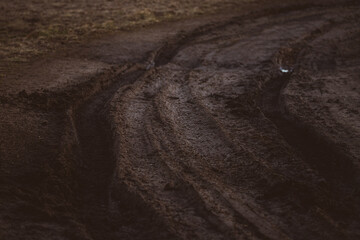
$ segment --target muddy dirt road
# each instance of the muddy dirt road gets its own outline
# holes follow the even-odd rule
[[[360,112],[360,6],[358,1],[298,3],[249,4],[243,11],[158,25],[97,40],[54,58],[42,60],[16,74],[0,86],[1,175],[0,232],[5,239],[312,239],[360,239]]]

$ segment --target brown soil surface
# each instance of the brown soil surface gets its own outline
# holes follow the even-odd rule
[[[289,1],[261,1],[241,2],[241,8],[170,22],[165,22],[92,40],[77,46],[7,70],[7,77],[0,85],[0,239],[210,239],[360,239],[360,233],[360,85],[360,5],[358,1]]]

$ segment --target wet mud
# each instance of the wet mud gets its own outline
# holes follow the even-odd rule
[[[360,145],[359,108],[360,44],[360,6],[356,1],[332,2],[325,1],[317,3],[261,5],[262,9],[252,6],[241,12],[160,25],[93,42],[76,51],[76,64],[64,66],[63,62],[56,59],[47,64],[57,67],[64,78],[57,77],[55,70],[49,70],[55,83],[34,73],[27,79],[40,79],[35,86],[22,77],[0,87],[1,97],[1,155],[1,232],[7,239],[33,239],[183,239],[358,239],[360,235],[359,153]],[[85,79],[69,70],[92,62],[91,68],[82,67]]]

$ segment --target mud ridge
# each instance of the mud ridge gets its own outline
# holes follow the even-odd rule
[[[181,33],[172,39],[168,39],[162,47],[148,54],[150,56],[141,64],[121,67],[114,77],[112,73],[98,80],[87,82],[80,86],[75,86],[75,91],[67,90],[63,92],[72,95],[72,100],[76,95],[83,103],[77,104],[72,103],[72,112],[75,124],[75,130],[79,143],[78,164],[80,165],[79,174],[79,191],[81,210],[80,215],[88,230],[94,239],[115,239],[122,237],[133,239],[146,239],[149,234],[156,234],[149,238],[152,239],[176,239],[165,229],[161,229],[164,225],[156,215],[138,195],[130,192],[125,185],[120,189],[116,188],[116,192],[121,192],[121,196],[117,195],[111,197],[116,199],[117,203],[121,208],[113,207],[110,199],[111,184],[116,162],[113,155],[113,139],[111,131],[111,125],[107,117],[106,104],[113,96],[120,89],[146,78],[154,72],[153,68],[168,63],[181,47],[194,38],[212,29],[219,28],[218,24],[211,24],[201,27],[185,35]],[[122,224],[134,229],[127,233],[122,232],[118,233],[115,229]],[[210,214],[200,206],[199,213],[204,216]],[[57,94],[55,98],[65,99]],[[54,108],[54,104],[45,106]],[[126,219],[126,215],[131,215],[130,219]],[[63,105],[56,102],[57,107]],[[186,192],[193,191],[190,187]],[[221,26],[228,24],[221,23]]]

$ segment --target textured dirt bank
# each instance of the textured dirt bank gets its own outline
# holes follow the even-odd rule
[[[359,24],[360,5],[354,1],[325,2],[294,4],[293,3],[251,4],[237,13],[205,17],[156,26],[95,41],[53,59],[40,60],[0,86],[1,175],[0,236],[6,239],[328,239],[356,239],[360,238],[359,151],[360,134],[359,95]]]

